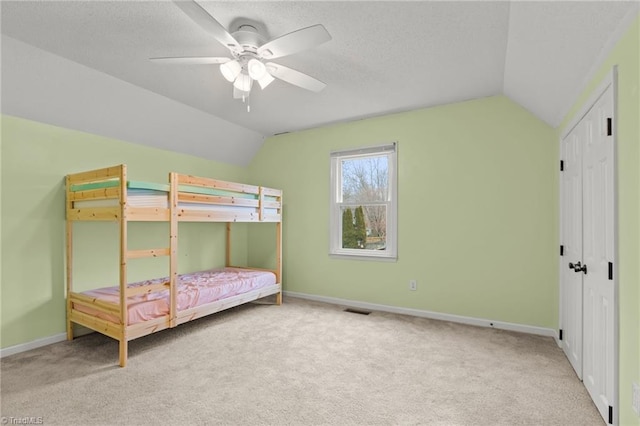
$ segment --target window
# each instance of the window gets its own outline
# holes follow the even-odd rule
[[[397,190],[396,143],[393,144],[331,153],[330,251],[330,255],[343,256],[355,256],[367,258],[392,259],[397,258]]]

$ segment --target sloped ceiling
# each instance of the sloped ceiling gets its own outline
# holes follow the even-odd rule
[[[328,84],[323,93],[311,93],[277,80],[263,91],[256,87],[251,94],[251,113],[241,101],[232,99],[232,88],[214,65],[158,65],[147,58],[161,56],[226,56],[228,51],[192,21],[172,2],[146,1],[4,1],[0,4],[2,15],[2,34],[140,87],[260,135],[266,136],[361,118],[501,94],[506,95],[555,128],[560,123],[597,61],[638,11],[637,2],[543,2],[373,1],[198,2],[231,32],[242,22],[249,21],[260,27],[268,39],[317,23],[325,25],[333,40],[311,50],[277,60],[282,64],[312,75]],[[188,152],[183,144],[174,150]],[[3,70],[12,64],[3,62]]]

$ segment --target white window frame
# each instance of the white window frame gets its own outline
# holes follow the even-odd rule
[[[393,261],[397,260],[397,142],[390,144],[331,152],[331,169],[329,241],[330,245],[329,252],[330,257],[371,260],[384,260]],[[388,155],[388,199],[382,202],[387,205],[386,230],[386,250],[351,249],[342,248],[342,216],[341,212],[343,204],[342,191],[341,160],[355,158],[378,156],[383,155]]]

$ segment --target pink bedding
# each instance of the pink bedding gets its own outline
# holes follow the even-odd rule
[[[236,268],[220,268],[178,276],[178,288],[177,307],[178,311],[187,309],[248,292],[275,284],[276,282],[275,274],[265,271],[259,271]],[[133,296],[128,298],[128,325],[146,321],[169,314],[169,290]],[[84,292],[84,295],[108,302],[119,304],[119,287],[108,287]],[[75,304],[74,309],[111,321],[118,322],[118,318],[95,310],[80,304]],[[168,281],[168,277],[155,279],[129,284],[128,287],[162,283]]]

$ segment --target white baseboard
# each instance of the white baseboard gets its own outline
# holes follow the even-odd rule
[[[60,333],[48,337],[37,339],[33,341],[1,349],[0,350],[0,358],[23,352],[56,343],[66,340],[66,333]]]
[[[296,292],[286,291],[282,292],[286,296],[351,307],[421,317],[478,326],[514,331],[537,335],[553,337],[559,346],[561,345],[557,331],[553,329],[471,317],[407,308],[329,297]],[[66,332],[53,335],[22,344],[0,349],[0,358],[23,352],[56,343],[66,340]],[[75,337],[92,332],[88,329],[84,332],[78,330],[74,333]]]
[[[477,326],[493,328],[544,336],[553,337],[558,341],[557,331],[553,329],[527,325],[470,317],[456,315],[423,310],[370,303],[324,296],[288,291],[282,293],[287,296],[315,301],[356,308],[400,314],[420,317],[453,322]]]

